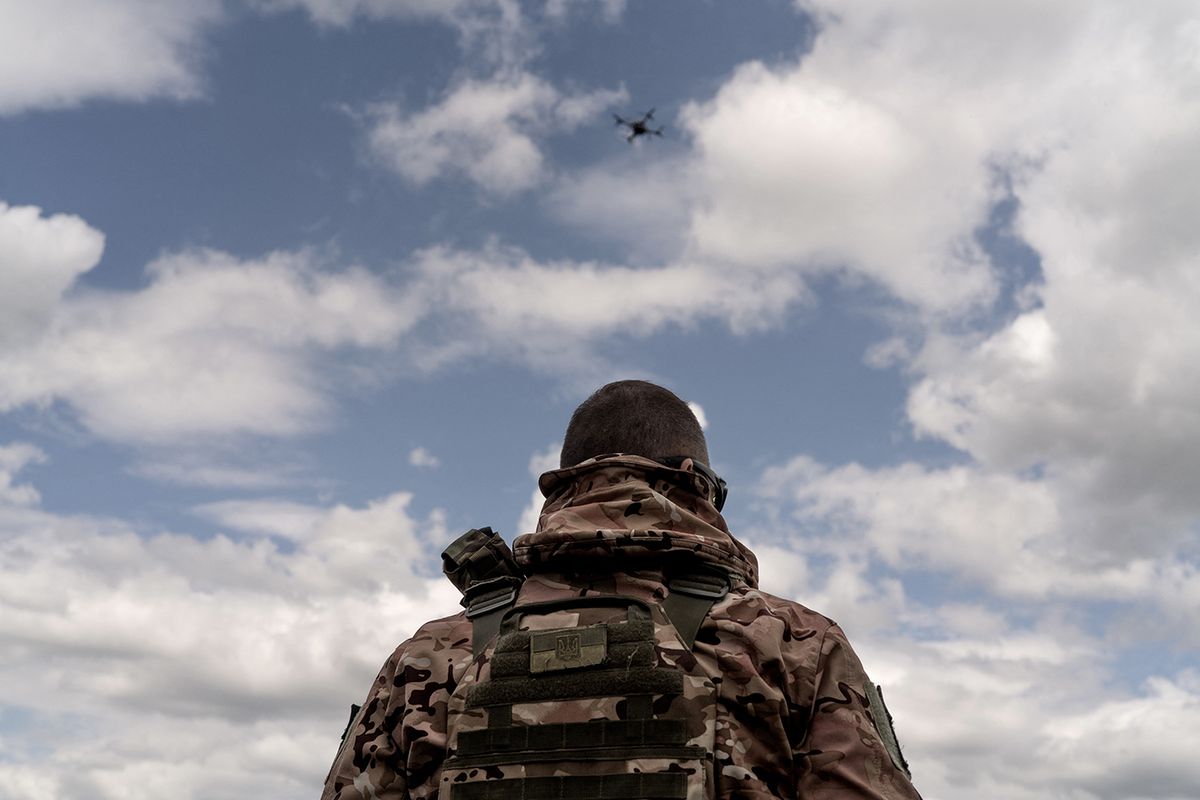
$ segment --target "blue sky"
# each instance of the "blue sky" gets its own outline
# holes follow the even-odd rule
[[[245,797],[314,797],[345,717],[389,651],[424,619],[454,610],[453,589],[437,575],[440,547],[462,529],[488,523],[511,538],[536,522],[535,474],[552,462],[570,410],[599,384],[624,376],[657,379],[703,409],[715,467],[732,485],[726,518],[763,561],[763,586],[837,618],[886,692],[918,784],[926,798],[1180,799],[1200,794],[1200,630],[1197,626],[1200,435],[1194,185],[1200,177],[1200,66],[1195,57],[1196,8],[1185,2],[976,3],[679,3],[606,0],[254,0],[202,3],[62,0],[56,4],[0,3],[0,748],[0,796],[18,798]],[[611,119],[653,108],[665,136],[628,145]]]

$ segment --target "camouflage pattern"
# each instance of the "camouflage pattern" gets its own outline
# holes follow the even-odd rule
[[[720,798],[767,798],[920,800],[905,771],[890,755],[879,732],[891,724],[872,715],[867,676],[840,628],[821,614],[757,589],[758,571],[755,556],[732,536],[710,501],[712,487],[685,462],[677,471],[636,456],[607,456],[543,475],[540,484],[547,498],[536,532],[517,538],[513,548],[518,562],[532,574],[521,589],[519,604],[582,596],[621,594],[648,600],[661,624],[659,604],[667,594],[662,570],[676,559],[690,558],[731,572],[734,588],[709,613],[690,652],[677,640],[659,637],[659,661],[687,672],[688,690],[671,700],[689,720],[689,742],[709,742],[712,764],[623,763],[621,769],[701,771],[708,792]],[[471,623],[460,614],[428,623],[392,654],[376,679],[331,768],[321,800],[422,800],[437,797],[447,758],[454,754],[446,723],[452,706],[465,715],[486,713],[459,707],[469,687],[488,678],[488,656],[472,659]],[[513,705],[513,722],[552,723],[562,709],[554,703]],[[562,627],[565,621],[547,616],[522,619],[522,627]],[[596,707],[596,717],[618,718],[619,708]],[[593,774],[595,762],[578,766]]]
[[[694,750],[685,758],[623,758],[498,765],[486,770],[474,768],[469,762],[460,767],[453,757],[444,763],[439,800],[452,800],[451,790],[456,784],[496,780],[581,775],[620,775],[638,772],[645,773],[686,774],[687,800],[705,800],[709,795],[707,787],[713,786],[713,754],[717,727],[717,687],[711,676],[699,669],[659,609],[651,608],[655,615],[653,650],[657,660],[652,668],[673,670],[686,660],[693,669],[684,671],[682,692],[678,695],[654,694],[652,700],[655,720],[683,720],[687,737],[680,748]],[[516,702],[511,706],[512,722],[518,726],[628,719],[626,695],[589,697],[538,702]],[[483,661],[478,669],[470,669],[450,701],[451,735],[447,752],[455,754],[460,735],[489,727],[486,709],[464,707],[471,686],[490,680],[490,664]],[[521,627],[533,630],[551,630],[604,623],[612,625],[625,621],[625,609],[591,608],[560,611],[521,618]],[[581,595],[578,583],[553,585],[536,575],[537,589],[529,594],[529,600],[574,598]],[[578,681],[582,676],[578,673],[566,677]]]

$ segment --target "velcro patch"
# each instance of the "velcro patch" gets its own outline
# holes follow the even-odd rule
[[[539,673],[588,667],[603,663],[607,653],[607,627],[602,624],[581,628],[565,628],[533,633],[530,638],[530,673]]]
[[[904,772],[906,776],[911,777],[907,761],[903,757],[894,729],[892,717],[883,700],[881,689],[868,680],[865,685],[869,706],[869,710],[881,739],[895,767]]]

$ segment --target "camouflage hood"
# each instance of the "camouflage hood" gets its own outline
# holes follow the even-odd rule
[[[751,588],[758,586],[758,563],[752,552],[730,534],[725,522],[710,500],[714,489],[703,475],[693,471],[688,459],[677,470],[640,456],[618,454],[593,458],[572,467],[544,472],[538,485],[546,498],[535,533],[518,536],[513,547],[517,562],[528,571],[570,571],[585,561],[589,569],[605,570],[605,562],[615,562],[613,569],[627,569],[635,564],[662,562],[688,555],[703,562],[741,576]]]

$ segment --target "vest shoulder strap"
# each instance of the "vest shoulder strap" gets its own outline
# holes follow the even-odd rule
[[[515,603],[524,575],[503,538],[489,527],[469,530],[450,544],[442,554],[444,574],[463,592],[462,604],[466,609],[466,616],[472,620],[472,648],[475,656],[481,654],[489,641],[496,635],[503,613]]]
[[[696,573],[673,577],[667,583],[669,594],[662,604],[663,611],[687,648],[691,649],[703,621],[713,606],[727,595],[731,587],[728,576],[706,573]],[[522,582],[502,576],[473,586],[468,601],[466,615],[472,622],[472,647],[474,656],[478,657],[497,633],[505,613],[515,604]]]
[[[732,587],[727,575],[705,572],[684,574],[672,578],[666,583],[670,592],[662,604],[663,610],[688,650],[693,647],[699,629],[713,605],[725,597]]]
[[[473,586],[471,592],[463,599],[466,603],[466,617],[472,621],[472,650],[475,657],[481,655],[490,641],[496,636],[505,613],[515,604],[523,579],[506,576],[502,576]]]
[[[480,655],[497,633],[504,614],[514,605],[525,577],[515,561],[507,545],[499,535],[486,528],[470,530],[450,545],[443,554],[443,571],[464,594],[462,603],[466,608],[466,615],[472,622],[472,649],[475,656]],[[685,645],[690,649],[703,622],[713,605],[725,597],[731,589],[731,578],[723,573],[698,571],[679,574],[666,581],[669,593],[662,605],[665,614]]]

